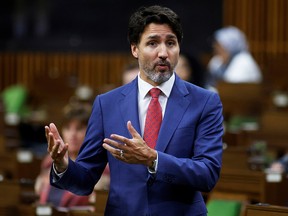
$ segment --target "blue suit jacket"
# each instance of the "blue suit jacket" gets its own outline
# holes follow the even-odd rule
[[[158,152],[158,168],[156,174],[150,174],[145,166],[125,163],[117,160],[102,147],[103,139],[113,133],[131,137],[125,125],[129,119],[140,134],[137,95],[138,90],[137,79],[126,85],[99,96],[95,100],[90,120],[88,125],[86,137],[76,161],[69,161],[69,166],[63,177],[52,184],[80,195],[90,194],[101,175],[107,162],[109,162],[111,180],[108,200],[105,215],[119,216],[123,215],[136,216],[171,216],[200,215],[205,214],[207,210],[200,191],[210,191],[215,185],[219,177],[221,165],[222,151],[222,141],[223,127],[222,106],[218,94],[206,90],[184,81],[176,76],[175,83],[167,103],[165,114],[160,131],[156,148]]]

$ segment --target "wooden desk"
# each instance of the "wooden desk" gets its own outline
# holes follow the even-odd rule
[[[212,192],[231,194],[238,195],[245,195],[247,198],[249,203],[268,203],[274,205],[287,205],[288,201],[288,196],[282,191],[288,191],[288,177],[284,174],[281,176],[282,180],[278,182],[267,181],[266,177],[267,177],[264,171],[253,171],[249,169],[248,162],[248,158],[249,156],[244,147],[242,150],[238,147],[232,148],[228,149],[223,152],[223,164],[219,181],[218,182]]]
[[[20,203],[20,184],[16,181],[0,181],[0,205],[1,207],[14,206]]]
[[[287,205],[288,199],[286,195],[283,191],[288,191],[288,180],[286,176],[281,177],[283,178],[281,182],[266,182],[266,175],[264,172],[256,171],[245,170],[229,169],[223,168],[220,179],[213,191],[218,192],[240,194],[245,194],[248,198],[251,203],[259,202],[272,204],[277,205]]]
[[[5,179],[13,179],[18,178],[18,169],[16,156],[14,153],[10,153],[4,152],[6,153],[0,153],[0,171]]]
[[[262,112],[263,106],[262,107],[263,101],[263,90],[263,85],[255,83],[232,83],[222,82],[218,83],[216,87],[217,89],[223,105],[223,113],[225,117],[229,117],[235,115],[242,115],[247,116],[254,115],[258,116]]]
[[[47,207],[47,209],[42,209],[42,211],[40,211],[36,209],[40,206],[30,205],[20,205],[16,207],[18,213],[15,215],[20,216],[32,216],[43,215],[60,216],[69,216],[69,213],[67,212],[58,211],[58,210],[52,207],[48,206],[43,207],[45,208]],[[45,214],[46,213],[48,214]]]
[[[108,197],[109,191],[105,190],[95,190],[96,194],[95,211],[95,212],[97,215],[98,216],[104,215],[105,210]]]
[[[21,152],[12,151],[10,152],[4,152],[0,153],[0,172],[3,173],[5,179],[24,179],[35,180],[37,176],[40,172],[40,168],[42,160],[43,159],[37,158],[35,157],[32,152],[24,152],[24,154],[31,154],[31,159],[28,160],[30,161],[21,161],[20,156],[21,158]]]
[[[246,208],[245,212],[245,216],[284,216],[288,215],[288,209],[287,207],[270,205],[247,205]]]

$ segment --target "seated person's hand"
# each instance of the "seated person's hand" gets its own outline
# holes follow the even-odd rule
[[[284,172],[284,168],[283,164],[282,164],[279,162],[275,162],[271,164],[270,169],[271,171],[275,172],[279,172],[280,173]]]

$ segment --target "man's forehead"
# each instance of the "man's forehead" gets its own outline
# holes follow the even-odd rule
[[[147,39],[151,38],[151,39],[155,38],[155,39],[163,37],[170,39],[175,38],[177,38],[175,33],[172,31],[171,27],[167,24],[160,24],[152,23],[148,25],[147,25],[144,30],[142,34],[142,38],[144,35],[145,39]]]

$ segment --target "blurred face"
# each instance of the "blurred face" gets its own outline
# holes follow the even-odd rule
[[[189,81],[191,77],[192,71],[192,69],[189,64],[188,59],[184,56],[182,55],[181,54],[177,65],[175,71],[180,78],[184,80]]]
[[[72,159],[77,157],[78,153],[84,139],[86,131],[86,126],[81,123],[77,120],[72,120],[66,125],[62,128],[62,134],[64,142],[68,143],[69,144],[69,148],[68,150],[70,155]]]
[[[229,61],[230,55],[228,51],[224,49],[225,48],[221,46],[218,42],[214,42],[213,46],[214,52],[217,55],[222,59],[223,63],[227,63]]]
[[[168,80],[172,76],[174,69],[177,64],[180,50],[177,38],[171,29],[167,24],[160,24],[150,23],[145,29],[141,36],[139,44],[135,44],[131,45],[131,50],[134,57],[138,59],[140,70],[140,75],[143,80],[149,83],[154,86],[158,85]]]
[[[126,84],[130,82],[135,79],[139,72],[139,69],[137,68],[129,70],[128,70],[123,73],[122,81],[124,81],[121,83]]]

